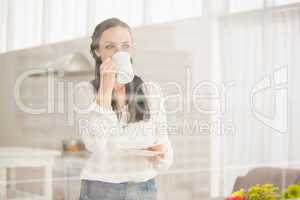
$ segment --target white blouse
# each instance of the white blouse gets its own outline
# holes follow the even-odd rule
[[[127,123],[127,119],[129,114],[127,105],[123,107],[120,120],[112,109],[108,109],[98,105],[94,100],[95,97],[91,83],[88,87],[82,87],[77,94],[82,94],[77,98],[94,99],[93,102],[89,107],[84,125],[79,125],[79,133],[88,151],[92,153],[81,173],[81,179],[99,180],[105,182],[118,183],[130,181],[137,182],[145,181],[154,177],[159,173],[163,172],[169,169],[173,161],[173,150],[168,135],[166,115],[161,104],[162,96],[161,91],[155,92],[149,88],[144,87],[144,91],[149,104],[151,117],[149,121],[142,121],[134,123]],[[166,152],[164,157],[158,165],[153,165],[146,160],[143,156],[134,154],[127,151],[128,149],[143,148],[155,144],[164,144]],[[94,96],[91,98],[90,93]]]

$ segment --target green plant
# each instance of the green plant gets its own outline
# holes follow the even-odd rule
[[[230,200],[296,200],[296,199],[300,200],[300,185],[289,185],[287,189],[283,192],[280,192],[278,187],[273,186],[275,185],[269,184],[258,185],[260,184],[250,187],[248,191],[246,191],[242,188],[238,191],[235,192],[230,195],[231,196],[225,199]]]
[[[231,194],[231,196],[226,200],[278,200],[280,199],[280,195],[279,188],[278,188],[271,184],[267,184],[261,185],[258,184],[255,186],[250,187],[248,191],[244,191],[244,189],[242,189],[238,191]]]
[[[285,192],[282,193],[282,199],[284,200],[291,199],[295,199],[300,198],[300,185],[290,185]]]
[[[273,185],[272,184],[268,184],[260,185],[258,183],[258,185],[250,187],[246,195],[246,199],[249,200],[278,200],[280,197],[279,189]]]

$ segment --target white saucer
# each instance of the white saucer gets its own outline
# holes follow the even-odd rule
[[[152,157],[150,156],[155,156],[166,153],[162,151],[158,152],[159,151],[153,151],[138,149],[123,149],[124,152],[134,154],[134,155],[147,156]]]

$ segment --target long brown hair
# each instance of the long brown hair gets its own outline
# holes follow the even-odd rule
[[[145,96],[144,86],[145,86],[144,82],[139,76],[135,75],[133,79],[130,83],[125,84],[128,108],[130,116],[127,123],[137,122],[142,120],[147,121],[150,119],[150,111],[149,106],[147,100]],[[96,93],[98,92],[100,85],[100,66],[102,62],[101,58],[97,56],[95,52],[99,47],[99,41],[104,31],[110,28],[119,26],[127,29],[131,33],[131,28],[126,23],[122,21],[117,18],[112,18],[105,20],[96,26],[91,38],[92,40],[90,47],[90,51],[95,61],[95,79],[91,82],[93,86]],[[117,111],[117,104],[116,99],[114,96],[114,89],[113,91],[112,100],[111,104],[114,111]],[[116,114],[119,116],[119,113]],[[132,58],[131,61],[132,63]]]

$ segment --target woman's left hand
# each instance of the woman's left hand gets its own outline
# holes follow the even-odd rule
[[[164,153],[154,156],[149,157],[145,157],[146,160],[152,164],[155,165],[159,164],[162,159],[164,158],[165,154],[166,153]],[[165,150],[165,149],[164,145],[160,144],[152,146],[145,148],[144,149],[144,150],[153,151],[160,152],[164,152]]]

